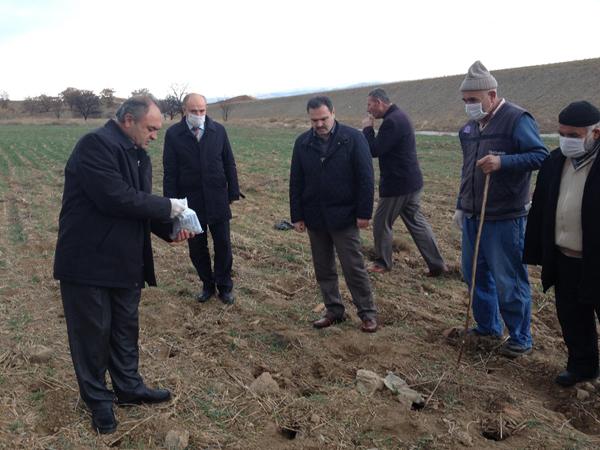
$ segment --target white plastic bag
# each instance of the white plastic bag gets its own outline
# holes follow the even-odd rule
[[[186,230],[194,233],[195,234],[199,234],[203,233],[203,230],[197,216],[196,212],[190,208],[186,208],[180,215],[176,217],[173,223],[173,227],[172,232],[170,236],[171,239],[175,239],[178,233],[182,230]],[[186,201],[187,204],[187,198]]]

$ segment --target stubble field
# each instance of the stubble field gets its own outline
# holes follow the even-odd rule
[[[70,360],[58,284],[51,276],[65,163],[76,141],[91,125],[0,125],[0,420],[0,448],[54,449],[87,448],[164,448],[168,431],[189,432],[188,449],[357,448],[451,449],[471,446],[475,448],[582,449],[600,446],[600,399],[593,384],[584,391],[557,388],[551,380],[564,364],[565,353],[551,295],[541,294],[537,269],[532,269],[534,353],[513,361],[497,355],[493,343],[470,343],[460,368],[456,368],[457,347],[448,342],[443,331],[463,324],[468,295],[459,272],[460,236],[450,225],[460,170],[460,151],[456,137],[418,136],[418,152],[426,183],[422,202],[452,274],[434,280],[423,276],[426,267],[400,220],[395,226],[395,269],[389,274],[371,276],[382,330],[373,335],[363,334],[343,280],[342,287],[350,319],[340,326],[316,332],[310,322],[319,317],[320,296],[314,279],[307,236],[272,228],[276,222],[288,218],[287,189],[289,161],[294,138],[302,129],[227,126],[238,165],[240,184],[246,199],[234,204],[232,227],[236,304],[228,308],[214,299],[202,306],[192,299],[200,287],[184,246],[171,246],[155,238],[154,245],[159,288],[144,289],[140,311],[141,373],[149,385],[170,388],[175,396],[169,404],[115,409],[120,428],[113,435],[99,436],[91,431],[89,414],[78,400],[77,386]],[[369,369],[381,376],[393,372],[422,394],[427,404],[420,410],[408,409],[386,390],[367,397],[357,393],[355,379],[358,369]],[[162,192],[161,137],[150,149],[154,166],[154,192]],[[273,394],[259,395],[249,386],[265,371],[278,383]],[[372,252],[371,230],[362,233],[365,254]]]

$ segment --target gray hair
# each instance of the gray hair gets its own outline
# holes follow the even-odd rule
[[[203,98],[205,103],[207,103],[207,100],[205,96],[201,94],[191,93],[189,93],[185,95],[182,100],[182,105],[185,107],[191,96],[196,95],[198,95]]]
[[[149,109],[152,105],[158,106],[158,101],[151,95],[146,95],[142,96],[137,96],[131,97],[121,104],[115,114],[116,118],[119,123],[124,123],[126,114],[130,114],[136,122],[140,120],[148,113]]]
[[[376,88],[369,92],[368,96],[379,100],[383,103],[387,105],[388,105],[392,102],[391,101],[384,89],[380,88]]]
[[[587,127],[587,134],[588,134],[595,129],[600,129],[600,122],[597,123],[593,125],[591,125]]]

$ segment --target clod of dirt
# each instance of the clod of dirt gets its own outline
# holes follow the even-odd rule
[[[312,310],[312,312],[316,313],[320,313],[321,312],[325,309],[325,305],[322,303],[318,303]]]
[[[581,389],[583,389],[586,391],[591,392],[595,392],[596,390],[596,388],[593,383],[589,382],[586,382],[581,384]]]
[[[356,374],[356,387],[359,392],[364,395],[373,395],[377,391],[383,389],[384,385],[383,379],[375,373],[369,370],[359,369]]]
[[[36,364],[45,363],[49,362],[51,360],[53,353],[52,349],[49,348],[42,345],[38,345],[32,347],[29,351],[29,361]]]
[[[276,381],[274,380],[269,372],[263,372],[260,376],[253,381],[249,387],[249,389],[257,395],[262,396],[274,394],[278,393],[280,389]]]
[[[167,434],[165,440],[165,447],[170,450],[183,450],[188,446],[189,442],[189,437],[190,433],[186,430],[170,430]]]
[[[576,398],[581,401],[588,399],[590,396],[590,392],[587,391],[583,389],[577,388],[576,391]]]
[[[469,433],[465,431],[457,431],[455,434],[458,441],[463,445],[467,447],[472,447],[473,445],[473,440]]]

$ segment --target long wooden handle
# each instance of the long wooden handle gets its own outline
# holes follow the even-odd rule
[[[486,174],[484,188],[481,210],[473,255],[471,280],[469,298],[464,329],[457,361],[457,367],[459,366],[461,359],[468,331],[470,320],[470,314],[473,301],[476,281],[477,263],[480,243],[483,226],[485,219],[485,214],[488,194],[490,177],[490,173]]]

